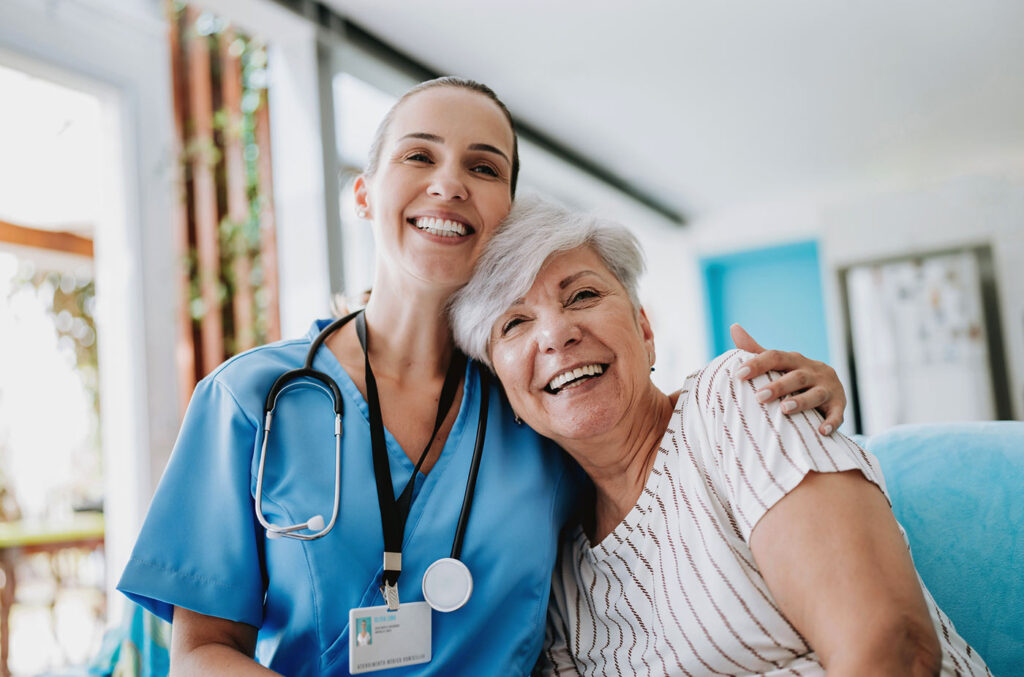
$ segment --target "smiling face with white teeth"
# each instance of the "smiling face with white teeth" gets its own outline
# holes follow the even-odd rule
[[[605,435],[661,394],[649,379],[654,353],[653,335],[644,311],[635,309],[621,283],[591,248],[583,247],[554,255],[544,264],[526,295],[501,315],[491,328],[490,357],[514,410],[531,428],[563,445]]]
[[[510,125],[498,105],[479,93],[459,88],[442,86],[418,92],[400,104],[395,110],[382,145],[378,165],[372,177],[360,177],[356,183],[356,201],[373,221],[378,259],[376,288],[394,283],[400,290],[412,282],[449,291],[467,282],[484,245],[511,208],[510,186],[514,140]]]

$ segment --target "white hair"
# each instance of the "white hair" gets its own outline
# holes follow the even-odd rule
[[[493,324],[516,300],[525,296],[545,262],[553,255],[585,246],[593,250],[624,287],[634,307],[640,308],[637,286],[645,267],[643,253],[635,236],[619,223],[583,212],[574,212],[536,196],[524,196],[516,199],[513,208],[485,249],[468,284],[452,296],[449,305],[449,316],[456,344],[469,356],[493,369],[489,354],[489,340]]]

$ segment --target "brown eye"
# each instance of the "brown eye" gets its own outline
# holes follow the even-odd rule
[[[487,175],[495,178],[499,176],[498,172],[492,167],[485,164],[474,166],[471,170],[472,172]]]
[[[570,298],[568,303],[571,305],[578,302],[600,297],[599,295],[595,290],[589,289],[583,289],[574,293]]]

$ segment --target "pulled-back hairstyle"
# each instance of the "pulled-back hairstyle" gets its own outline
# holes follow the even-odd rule
[[[516,300],[525,296],[544,264],[552,255],[585,246],[593,250],[624,287],[634,307],[639,309],[638,280],[645,267],[643,254],[635,236],[619,223],[586,213],[572,211],[535,196],[524,196],[516,200],[511,211],[486,247],[468,284],[453,295],[449,303],[449,316],[456,344],[468,355],[492,368],[489,352],[489,340],[493,324]]]
[[[406,91],[387,113],[376,130],[370,147],[368,163],[364,171],[365,176],[370,177],[376,174],[384,141],[397,109],[409,98],[424,91],[440,87],[449,87],[463,89],[481,94],[497,104],[509,123],[513,136],[513,149],[511,161],[510,192],[514,199],[515,195],[520,165],[518,151],[518,137],[514,122],[508,109],[491,88],[473,80],[450,76],[446,76],[423,82]]]

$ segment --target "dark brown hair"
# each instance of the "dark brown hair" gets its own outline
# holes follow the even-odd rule
[[[450,76],[446,76],[420,83],[409,90],[392,106],[381,122],[377,129],[370,147],[368,163],[363,173],[368,177],[373,176],[378,167],[384,139],[393,119],[395,112],[403,102],[414,95],[427,90],[439,87],[451,87],[463,89],[482,94],[497,104],[507,120],[513,133],[513,147],[510,186],[511,195],[514,199],[519,171],[518,138],[514,122],[508,109],[491,88],[481,83],[471,80]]]

